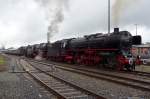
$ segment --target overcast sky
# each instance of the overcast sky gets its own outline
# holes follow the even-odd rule
[[[7,47],[18,47],[22,45],[34,44],[37,43],[45,42],[47,41],[47,37],[48,28],[50,24],[50,20],[52,16],[48,16],[51,14],[51,11],[47,11],[48,9],[53,7],[51,3],[50,7],[49,4],[45,5],[42,5],[41,0],[0,0],[0,45],[4,45]],[[57,33],[53,33],[51,37],[51,41],[55,41],[59,39],[67,38],[72,37],[77,37],[93,33],[103,32],[106,33],[107,31],[107,0],[63,0],[63,2],[67,2],[65,6],[67,6],[66,7],[60,10],[62,15],[63,15],[62,19],[57,23],[59,32]],[[150,13],[149,8],[150,4],[150,0],[128,0],[134,2],[129,2],[123,5],[121,9],[119,14],[120,14],[118,25],[121,29],[122,30],[126,30],[130,31],[134,36],[135,34],[135,24],[138,24],[138,34],[142,35],[143,39],[143,42],[150,42]],[[115,27],[113,19],[114,15],[114,6],[115,0],[111,0],[111,28]],[[45,2],[48,0],[42,0]],[[56,1],[54,0],[49,0],[52,1]]]

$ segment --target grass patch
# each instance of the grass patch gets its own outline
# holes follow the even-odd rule
[[[4,65],[5,63],[4,57],[0,55],[0,65]]]
[[[5,63],[5,59],[1,54],[0,57],[0,71],[4,71],[6,68]]]

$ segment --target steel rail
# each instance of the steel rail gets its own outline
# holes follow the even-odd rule
[[[129,78],[119,76],[107,74],[98,72],[96,72],[88,70],[76,68],[71,67],[67,67],[59,66],[55,64],[55,67],[60,69],[67,70],[67,71],[79,73],[84,75],[96,78],[105,80],[113,82],[124,85],[139,89],[146,91],[150,91],[150,82],[148,82],[140,80]],[[45,65],[46,65],[50,66],[54,64],[45,63],[31,60],[30,61],[38,63]]]
[[[61,78],[54,76],[56,75],[51,74],[46,71],[42,70],[43,69],[38,68],[29,62],[28,62],[31,66],[44,73],[45,74],[50,76],[56,79],[69,85],[69,86],[73,86],[72,87],[81,91],[89,95],[96,97],[96,99],[107,99],[99,95],[84,88],[82,88],[65,80]],[[58,99],[65,99],[67,98],[61,95],[56,91],[51,88],[47,85],[41,80],[39,78],[32,74],[32,72],[28,71],[27,71],[35,80],[40,82],[41,84],[52,92],[53,92],[54,95],[58,96]]]

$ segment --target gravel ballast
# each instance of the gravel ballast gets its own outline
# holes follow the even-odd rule
[[[124,86],[117,84],[109,82],[102,80],[100,80],[86,76],[78,74],[76,74],[71,72],[60,70],[56,70],[58,71],[53,73],[53,74],[60,77],[61,78],[65,79],[73,83],[88,89],[99,94],[108,98],[109,99],[127,99],[131,97],[132,97],[131,99],[134,97],[139,97],[141,99],[150,99],[150,93],[145,91],[145,92],[140,90],[131,88],[126,86]]]
[[[84,88],[86,88],[98,94],[107,98],[108,99],[150,99],[150,93],[146,91],[143,91],[136,89],[130,87],[117,84],[113,83],[107,81],[94,78],[79,74],[63,70],[55,68],[57,69],[48,73],[50,73],[54,75],[64,79],[71,82]],[[42,65],[40,64],[36,64],[36,66],[38,66],[43,67],[40,69],[48,70],[47,66]],[[51,70],[51,68],[48,69]],[[45,67],[46,69],[43,68]]]
[[[55,98],[52,94],[47,91],[37,83],[31,78],[30,77],[30,76],[25,73],[15,73],[17,72],[13,73],[12,71],[12,67],[10,66],[15,65],[15,71],[20,72],[18,71],[22,72],[23,71],[19,69],[15,63],[16,63],[15,59],[7,59],[7,63],[6,68],[8,69],[4,70],[6,71],[0,72],[0,99],[55,99]]]

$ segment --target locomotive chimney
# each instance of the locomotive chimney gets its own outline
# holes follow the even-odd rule
[[[119,33],[119,28],[114,28],[114,33]]]

